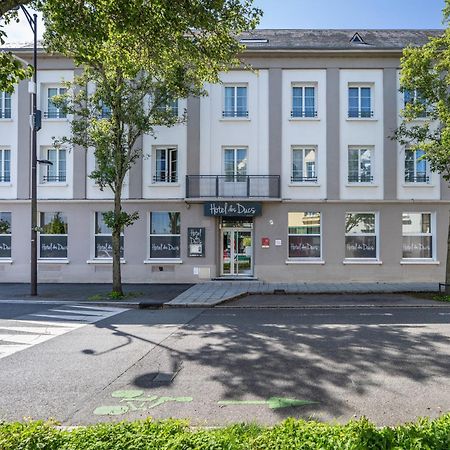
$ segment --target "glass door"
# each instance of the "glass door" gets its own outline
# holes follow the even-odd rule
[[[252,230],[230,228],[232,229],[222,229],[222,275],[227,276],[253,276],[253,259],[252,236]]]

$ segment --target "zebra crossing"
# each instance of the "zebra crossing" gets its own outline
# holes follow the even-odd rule
[[[49,340],[85,326],[113,316],[127,310],[123,308],[91,306],[78,304],[74,305],[58,305],[53,308],[50,308],[11,319],[0,319],[0,359],[1,359]]]

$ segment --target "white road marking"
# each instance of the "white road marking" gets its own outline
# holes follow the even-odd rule
[[[71,306],[64,306],[64,309],[58,309],[58,307],[37,313],[25,315],[18,318],[5,320],[4,323],[0,320],[0,359],[29,348],[53,338],[94,323],[125,311],[127,310],[123,308],[107,308],[95,307],[93,312],[93,307],[85,307],[81,305],[75,305]]]
[[[393,314],[391,313],[361,313],[358,315],[363,316],[393,316]]]

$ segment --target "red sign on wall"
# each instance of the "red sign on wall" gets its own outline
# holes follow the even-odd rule
[[[262,248],[269,248],[270,246],[270,239],[267,237],[262,237],[261,240],[261,244]]]

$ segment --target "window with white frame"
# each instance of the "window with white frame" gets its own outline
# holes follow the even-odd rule
[[[155,183],[176,183],[178,180],[178,155],[177,148],[173,147],[155,147],[153,151],[154,160],[153,181]]]
[[[94,246],[94,257],[100,259],[109,259],[113,257],[112,238],[112,233],[111,229],[106,224],[104,220],[104,212],[95,212],[95,223]],[[123,258],[124,254],[124,238],[122,233],[120,237],[120,257]]]
[[[291,117],[296,118],[306,117],[309,118],[317,116],[316,99],[316,87],[313,85],[300,85],[296,84],[292,86],[292,104]]]
[[[373,158],[373,148],[369,147],[349,147],[348,152],[348,183],[371,183],[373,180],[372,162]]]
[[[41,212],[40,215],[39,251],[39,257],[43,259],[47,258],[51,259],[58,258],[67,258],[68,240],[68,224],[66,215],[60,212]]]
[[[55,183],[66,182],[67,176],[66,170],[67,168],[67,152],[65,148],[50,148],[44,150],[45,159],[52,163],[50,164],[40,164],[43,171],[42,182],[45,183]]]
[[[11,153],[10,149],[2,148],[0,148],[0,183],[3,182],[10,182],[11,180]]]
[[[159,211],[150,213],[150,259],[180,259],[180,212],[163,212]]]
[[[292,147],[292,167],[291,182],[317,182],[316,165],[316,149],[312,147]]]
[[[433,259],[433,240],[432,217],[432,213],[403,213],[402,218],[402,257],[405,259]]]
[[[247,175],[247,148],[224,148],[224,169],[225,181],[231,182],[240,181],[244,181],[246,180],[245,176]]]
[[[0,119],[10,119],[11,117],[11,94],[9,93],[0,91]]]
[[[109,119],[111,116],[111,108],[106,104],[102,101],[100,103],[100,108],[101,112],[100,113],[100,117],[103,119]]]
[[[224,102],[223,117],[248,117],[248,108],[247,89],[247,85],[224,85]]]
[[[404,108],[407,108],[408,105],[416,106],[414,105],[420,104],[424,109],[419,112],[417,117],[422,118],[426,118],[428,114],[428,110],[427,109],[425,100],[423,99],[417,89],[413,89],[415,90],[404,90],[403,92],[404,104]]]
[[[11,212],[0,212],[0,258],[11,258]]]
[[[169,113],[169,114],[174,116],[178,116],[179,112],[178,101],[178,99],[168,99],[168,100],[162,103],[155,108],[160,112],[165,113]]]
[[[429,183],[429,172],[428,163],[425,157],[425,152],[420,149],[413,149],[405,148],[405,183]]]
[[[372,93],[372,86],[359,86],[349,85],[348,90],[348,118],[369,118],[373,116]]]
[[[301,258],[321,258],[321,212],[288,212],[288,256],[290,259]]]
[[[55,104],[53,100],[54,96],[61,96],[66,94],[67,89],[63,87],[47,87],[47,111],[44,112],[44,118],[51,119],[63,119],[67,117],[66,112],[60,107]]]
[[[369,213],[346,213],[345,218],[345,258],[352,259],[376,259],[378,255],[377,252],[377,234],[376,213]]]

